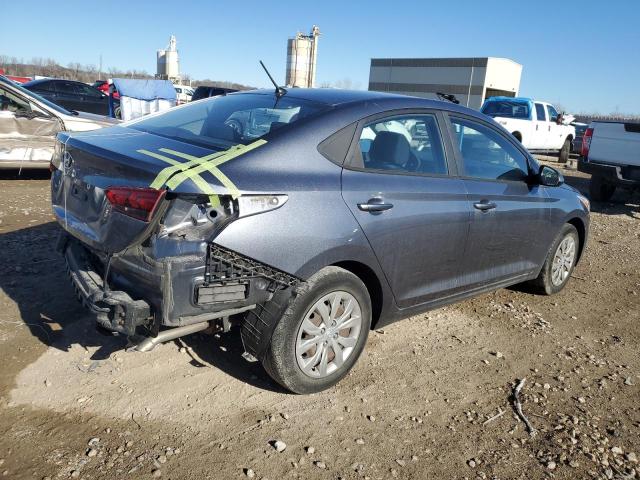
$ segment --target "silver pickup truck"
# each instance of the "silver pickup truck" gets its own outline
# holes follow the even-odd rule
[[[580,160],[578,162],[578,170],[592,175],[590,185],[590,196],[593,201],[608,201],[613,195],[618,186],[627,187],[633,189],[640,188],[640,123],[609,121],[593,121],[584,133]]]

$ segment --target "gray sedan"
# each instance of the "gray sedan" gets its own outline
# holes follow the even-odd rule
[[[563,182],[561,174],[549,166],[540,166],[512,136],[487,116],[454,104],[373,92],[322,89],[236,93],[188,104],[156,116],[86,134],[59,133],[52,182],[52,208],[64,232],[58,245],[67,261],[77,292],[102,327],[137,338],[139,350],[147,351],[157,343],[208,328],[226,331],[238,324],[247,356],[258,359],[277,382],[296,393],[316,392],[332,386],[347,374],[362,352],[370,329],[434,308],[506,286],[529,281],[543,295],[562,291],[584,250],[589,230],[589,201]]]

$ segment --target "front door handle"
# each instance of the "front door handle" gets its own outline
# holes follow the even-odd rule
[[[378,197],[370,198],[367,203],[361,203],[357,204],[358,208],[362,211],[369,212],[380,212],[388,210],[393,208],[393,204],[383,202],[382,198]]]
[[[490,210],[495,209],[497,205],[493,202],[485,201],[481,201],[473,204],[475,208],[482,211],[486,211]]]

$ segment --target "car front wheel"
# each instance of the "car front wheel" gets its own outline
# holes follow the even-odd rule
[[[327,267],[317,273],[304,283],[290,303],[275,329],[263,361],[263,365],[272,378],[286,388],[296,393],[306,394],[322,391],[334,385],[346,375],[360,356],[366,342],[371,323],[371,302],[365,285],[356,275],[337,267]]]
[[[575,227],[570,224],[565,224],[549,251],[538,277],[534,280],[534,284],[544,293],[548,295],[557,293],[563,289],[568,282],[575,265],[578,258],[579,244],[579,236]]]

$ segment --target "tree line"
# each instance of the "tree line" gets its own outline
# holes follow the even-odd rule
[[[152,79],[156,77],[144,70],[123,70],[113,67],[104,68],[101,72],[95,65],[72,62],[65,67],[51,58],[35,57],[28,61],[20,58],[4,55],[0,55],[0,67],[9,75],[24,77],[31,77],[38,76],[58,78],[79,81],[90,84],[98,80],[105,80],[112,78]],[[183,83],[195,86],[203,85],[244,90],[252,88],[248,86],[228,81],[218,81],[209,79],[199,80],[192,80],[189,75],[183,75]]]

